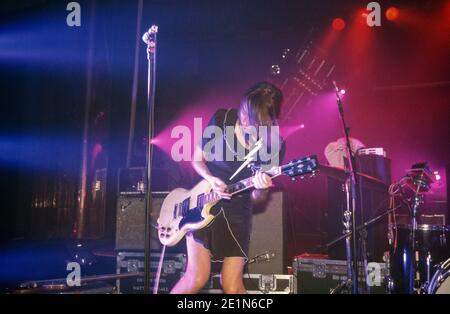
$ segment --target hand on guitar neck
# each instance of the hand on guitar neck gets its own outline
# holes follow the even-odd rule
[[[254,188],[259,190],[259,189],[263,190],[274,186],[272,182],[272,180],[270,176],[263,172],[259,171],[258,170],[253,178],[253,180]]]

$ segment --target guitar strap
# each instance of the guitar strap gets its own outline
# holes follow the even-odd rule
[[[223,137],[226,144],[228,148],[236,157],[237,153],[231,146],[230,148],[230,146],[227,139],[226,132],[226,128],[228,117],[228,115],[232,109],[233,108],[228,108],[225,114],[223,122]]]

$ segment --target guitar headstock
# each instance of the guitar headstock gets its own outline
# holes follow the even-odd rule
[[[286,164],[280,167],[283,174],[293,178],[300,176],[302,177],[309,174],[313,175],[317,172],[319,167],[318,161],[316,155],[312,155],[298,160],[293,160]]]

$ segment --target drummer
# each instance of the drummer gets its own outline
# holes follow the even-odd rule
[[[346,139],[343,137],[335,141],[328,144],[325,148],[324,153],[327,160],[330,166],[344,169],[345,165],[344,161],[344,157],[346,157]],[[352,150],[352,154],[356,154],[357,151],[362,148],[365,148],[365,145],[359,140],[355,138],[350,138],[350,145]]]

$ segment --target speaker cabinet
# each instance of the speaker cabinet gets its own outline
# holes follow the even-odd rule
[[[386,211],[388,207],[388,186],[373,181],[360,176],[357,192],[359,200],[356,205],[356,225],[359,226],[371,220]],[[327,230],[328,238],[329,243],[342,235],[344,227],[342,223],[344,211],[346,210],[346,195],[343,189],[344,181],[330,177],[328,179],[328,208],[327,212],[328,226]],[[366,228],[366,252],[370,261],[382,262],[384,252],[388,250],[387,235],[387,218],[385,217]],[[345,260],[346,256],[345,241],[343,240],[328,248],[328,254],[331,259]],[[357,234],[359,239],[360,233]]]
[[[144,239],[145,233],[145,196],[137,194],[138,195],[120,195],[117,202],[116,238],[116,250],[128,250],[143,251],[145,243]],[[168,193],[166,192],[156,192],[152,194],[151,223],[150,236],[151,240],[150,247],[152,251],[159,251],[161,248],[157,234],[156,226],[156,222],[158,218],[163,200]]]
[[[267,251],[270,255],[272,252],[275,256],[266,261],[258,263],[253,263],[248,265],[248,273],[259,274],[283,274],[287,272],[286,253],[285,217],[284,202],[284,196],[282,191],[274,191],[270,193],[267,203],[262,206],[254,206],[253,211],[252,230],[249,251],[249,257],[250,259],[261,254],[263,254]]]

